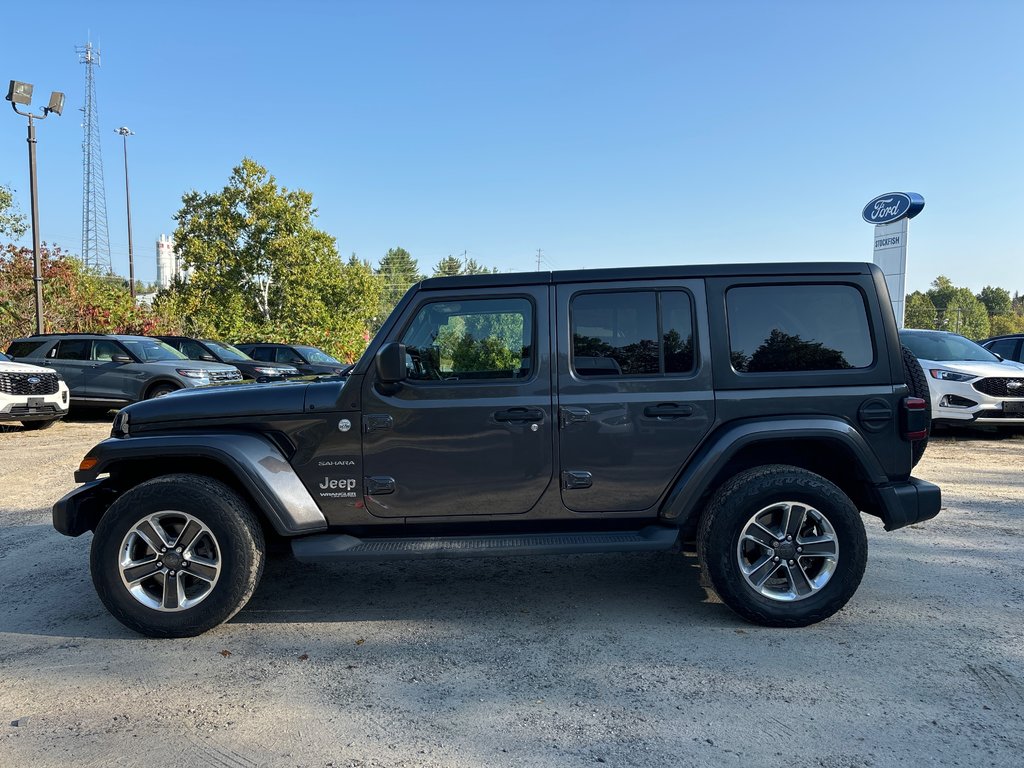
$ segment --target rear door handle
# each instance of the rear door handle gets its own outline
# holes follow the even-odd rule
[[[499,422],[540,422],[544,420],[544,413],[541,409],[517,407],[505,410],[497,411],[493,413],[493,418]]]
[[[687,417],[693,415],[693,408],[691,405],[670,403],[665,403],[653,406],[646,406],[643,411],[644,416],[649,418],[668,419]]]

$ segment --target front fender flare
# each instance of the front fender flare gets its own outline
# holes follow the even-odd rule
[[[95,481],[99,475],[116,471],[118,466],[129,462],[154,461],[170,458],[208,459],[223,465],[251,496],[276,531],[285,537],[325,530],[328,526],[325,517],[292,467],[275,445],[261,436],[245,433],[217,433],[110,438],[100,443],[89,452],[88,457],[98,459],[94,467],[74,473],[78,483]]]
[[[870,482],[877,486],[888,485],[889,480],[874,454],[860,433],[848,423],[837,419],[808,417],[796,417],[765,421],[752,421],[733,424],[717,433],[699,449],[677,480],[661,509],[660,516],[683,524],[696,512],[703,496],[710,490],[715,478],[741,450],[756,443],[796,440],[826,440],[834,442],[851,452]]]

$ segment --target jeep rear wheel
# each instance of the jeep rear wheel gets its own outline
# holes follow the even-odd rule
[[[725,483],[715,494],[701,519],[698,536],[698,553],[707,577],[722,600],[743,617],[761,625],[790,627],[807,625],[829,617],[847,604],[860,583],[866,565],[867,543],[864,527],[856,507],[838,487],[819,475],[791,466],[771,465],[742,472]]]
[[[931,429],[932,409],[930,392],[927,379],[917,358],[909,348],[901,346],[905,379],[911,395],[925,401],[925,406],[927,430],[930,435]],[[923,439],[911,442],[912,460],[912,467],[916,467],[923,456],[928,442],[927,434]]]
[[[260,524],[244,501],[223,483],[198,475],[177,474],[148,481],[122,495],[101,518],[92,544],[91,567],[93,582],[102,601],[114,617],[133,630],[154,637],[181,637],[197,635],[229,619],[244,606],[257,586],[264,563],[264,540]]]

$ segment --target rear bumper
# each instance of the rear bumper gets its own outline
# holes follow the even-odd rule
[[[939,487],[931,483],[912,477],[907,481],[890,485],[879,489],[881,517],[887,532],[933,518],[939,513],[941,506],[941,491]]]

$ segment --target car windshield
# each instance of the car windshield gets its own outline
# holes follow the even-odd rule
[[[307,361],[314,364],[343,365],[342,363],[324,352],[314,347],[304,346],[297,346],[296,349],[300,351]]]
[[[950,333],[920,333],[906,332],[901,334],[901,340],[918,358],[942,362],[998,362],[999,358],[976,343],[962,336]]]
[[[184,360],[188,357],[164,342],[154,339],[120,339],[121,343],[133,354],[143,362],[175,360]]]
[[[204,343],[215,349],[218,355],[225,360],[229,361],[233,360],[247,362],[253,359],[234,346],[223,342],[209,340],[205,340]]]

